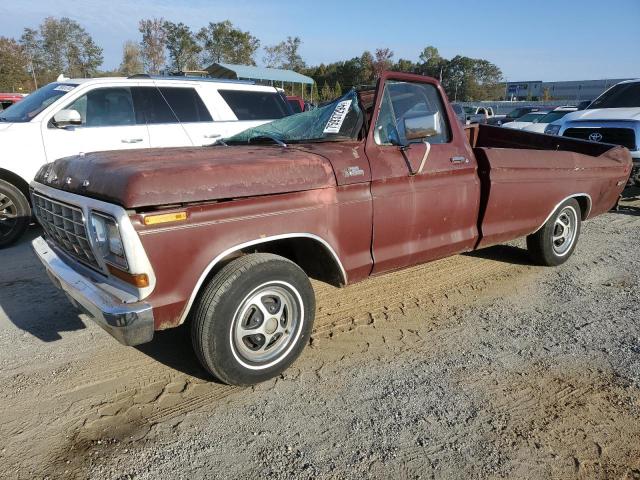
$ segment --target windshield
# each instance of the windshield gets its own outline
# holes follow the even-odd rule
[[[356,91],[352,89],[342,97],[320,108],[310,111],[300,113],[249,129],[226,139],[224,143],[249,143],[266,139],[276,140],[287,143],[315,141],[356,140],[363,123],[363,115],[360,108]]]
[[[634,82],[630,83],[624,83],[616,85],[604,93],[590,104],[588,109],[603,108],[627,108],[640,107],[640,82]]]
[[[550,123],[555,121],[563,117],[569,113],[571,113],[571,111],[553,111],[541,117],[536,123]]]
[[[516,121],[521,122],[531,122],[536,123],[540,121],[540,120],[544,115],[545,114],[531,112],[517,119]]]
[[[0,121],[9,122],[28,122],[47,107],[77,86],[73,84],[66,84],[54,82],[47,85],[39,89],[0,113]]]

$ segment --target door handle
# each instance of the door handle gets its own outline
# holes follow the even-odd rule
[[[466,157],[462,156],[455,156],[450,158],[450,162],[453,163],[469,163],[469,161]]]
[[[121,142],[129,144],[138,143],[142,142],[144,140],[141,138],[134,138],[130,139],[122,139]]]
[[[203,137],[208,139],[212,139],[221,137],[221,135],[219,134],[207,134],[203,135]]]

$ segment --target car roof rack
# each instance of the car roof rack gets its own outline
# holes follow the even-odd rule
[[[251,80],[243,80],[223,78],[193,76],[171,75],[152,75],[143,73],[127,76],[127,79],[147,79],[168,80],[199,81],[223,83],[231,83],[242,84],[255,85],[255,81]]]

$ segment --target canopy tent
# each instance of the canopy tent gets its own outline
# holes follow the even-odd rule
[[[205,69],[213,78],[225,78],[243,80],[253,80],[261,82],[268,82],[272,85],[276,82],[280,82],[282,87],[287,83],[301,84],[301,86],[314,84],[314,80],[310,77],[303,75],[291,70],[252,66],[221,63],[214,63]],[[304,92],[304,87],[301,91]]]

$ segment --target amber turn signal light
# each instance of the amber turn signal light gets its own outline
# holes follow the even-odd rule
[[[169,213],[165,214],[149,215],[144,217],[144,225],[154,225],[158,224],[178,221],[182,221],[187,219],[187,214],[186,210],[181,212]]]
[[[110,273],[114,276],[138,288],[144,288],[149,286],[149,279],[147,274],[131,274],[127,272],[121,270],[113,266],[108,264],[107,267]]]

